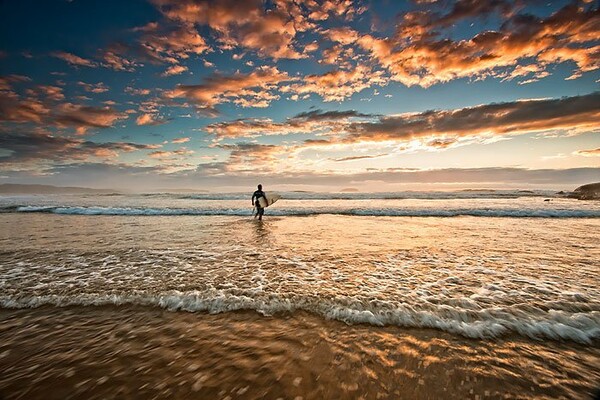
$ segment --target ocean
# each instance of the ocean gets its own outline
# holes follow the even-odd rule
[[[552,191],[469,191],[441,192],[342,193],[281,192],[283,198],[266,210],[263,221],[253,220],[249,193],[180,193],[60,195],[2,195],[0,201],[0,399],[132,398],[283,399],[591,398],[600,386],[600,203],[567,198]]]

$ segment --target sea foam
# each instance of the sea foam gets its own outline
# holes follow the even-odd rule
[[[463,216],[486,217],[537,218],[600,218],[600,209],[524,208],[420,208],[370,208],[318,207],[312,208],[274,207],[269,209],[268,214],[275,216],[301,216],[324,215],[422,217],[452,217]],[[252,208],[174,208],[116,207],[28,206],[15,206],[10,208],[5,208],[5,212],[36,213],[47,213],[69,215],[162,216],[251,216],[253,212]]]
[[[473,311],[442,305],[437,307],[421,308],[416,305],[396,304],[392,307],[363,306],[349,298],[336,301],[301,296],[283,297],[272,294],[267,297],[255,297],[222,293],[207,294],[196,291],[184,292],[175,291],[156,295],[144,294],[125,294],[62,296],[58,295],[21,297],[16,298],[0,297],[0,306],[4,308],[32,308],[44,306],[55,306],[60,307],[79,306],[132,305],[160,307],[172,311],[223,313],[242,310],[253,310],[266,316],[303,310],[330,319],[344,322],[348,324],[367,324],[377,326],[391,325],[412,328],[426,328],[437,329],[475,339],[493,339],[512,334],[516,334],[538,340],[546,339],[571,341],[588,344],[600,338],[600,311],[591,311],[587,313],[572,313],[552,311],[536,316],[526,315],[520,316],[516,313],[496,309]]]

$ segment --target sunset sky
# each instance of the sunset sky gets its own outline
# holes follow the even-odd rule
[[[338,190],[349,186],[369,191],[481,188],[570,188],[600,179],[600,13],[596,1],[459,0],[367,1],[336,0],[216,1],[194,0],[38,0],[0,1],[0,183],[34,183],[137,190],[172,188],[219,190],[251,190],[258,183],[284,190]]]

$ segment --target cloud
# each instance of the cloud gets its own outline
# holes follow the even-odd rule
[[[62,51],[60,51],[51,53],[51,56],[61,59],[73,66],[82,66],[89,67],[93,68],[98,66],[98,63],[75,55],[74,54]]]
[[[65,97],[61,87],[46,85],[38,85],[25,91],[27,96],[23,97],[11,91],[2,91],[0,98],[0,121],[19,123],[33,123],[47,126],[75,128],[77,133],[83,134],[90,128],[110,128],[116,121],[127,118],[127,115],[107,106],[103,107],[86,106],[63,101]]]
[[[150,145],[125,142],[110,142],[100,143],[42,133],[3,132],[2,137],[1,149],[9,153],[5,156],[0,156],[0,164],[5,168],[21,169],[34,168],[41,163],[50,162],[83,161],[93,157],[102,158],[114,158],[123,152],[127,153],[139,150],[156,149],[157,145]]]
[[[125,114],[119,112],[109,107],[98,107],[84,106],[71,103],[65,103],[59,105],[54,111],[51,122],[55,125],[61,127],[75,127],[78,134],[84,134],[90,128],[109,128],[118,120],[128,118]]]
[[[161,29],[157,23],[151,23],[140,29],[144,34],[138,40],[139,48],[150,60],[175,64],[180,60],[189,58],[190,54],[199,55],[210,50],[210,48],[202,36],[200,36],[192,24],[185,24],[172,29]]]
[[[224,162],[215,162],[199,164],[194,170],[189,164],[175,165],[147,165],[99,162],[76,162],[72,163],[58,164],[37,170],[3,169],[4,181],[23,183],[39,183],[69,186],[79,186],[147,191],[159,188],[207,188],[255,188],[257,176],[261,176],[268,187],[288,188],[283,190],[293,190],[297,188],[323,190],[333,190],[356,185],[359,181],[363,190],[368,191],[421,190],[433,189],[499,187],[517,188],[532,187],[560,190],[572,190],[579,186],[596,180],[600,173],[600,168],[540,169],[512,168],[452,168],[424,170],[393,168],[341,175],[322,172],[279,172],[250,167],[246,172],[228,171],[228,165]]]
[[[207,125],[203,130],[215,136],[217,140],[228,138],[251,138],[260,136],[298,134],[336,134],[344,130],[351,118],[371,118],[375,116],[361,113],[353,110],[345,111],[330,111],[314,110],[307,112],[302,112],[288,119],[282,123],[275,122],[270,119],[241,119],[211,124]]]
[[[454,2],[451,9],[448,13],[441,15],[437,15],[431,20],[431,25],[436,26],[449,26],[460,21],[460,20],[472,17],[481,18],[488,18],[495,13],[499,13],[504,16],[508,16],[520,7],[518,4],[514,4],[513,1],[497,0],[459,0]]]
[[[16,96],[0,96],[0,121],[14,122],[19,123],[25,123],[29,122],[40,123],[50,114],[50,110],[49,105],[44,104],[42,101],[35,99],[27,99],[19,100]]]
[[[57,86],[47,85],[37,85],[35,88],[27,89],[26,93],[30,96],[37,97],[42,97],[48,100],[56,101],[60,101],[65,99],[62,88]]]
[[[353,161],[365,159],[370,159],[382,157],[389,155],[389,153],[381,153],[383,154],[369,155],[355,156],[351,156],[339,158],[332,158],[329,160],[336,162],[340,162]]]
[[[568,97],[558,99],[524,100],[502,103],[495,103],[453,110],[432,111],[394,116],[385,116],[374,122],[359,122],[350,124],[348,128],[350,134],[342,140],[348,142],[364,141],[407,140],[424,137],[442,137],[446,138],[472,136],[504,136],[560,129],[583,131],[581,130],[597,129],[597,122],[600,115],[600,91],[588,95]]]
[[[385,85],[386,81],[383,76],[383,71],[374,71],[366,66],[360,65],[351,70],[334,70],[321,75],[308,75],[302,78],[301,82],[281,87],[280,90],[285,93],[291,92],[300,96],[312,93],[315,93],[321,96],[325,102],[342,101],[363,90],[375,85]]]
[[[574,152],[575,155],[583,156],[588,157],[600,157],[600,148],[594,148],[596,149],[579,150]]]
[[[528,78],[530,82],[548,75],[547,65],[572,61],[576,67],[571,78],[578,78],[582,73],[600,68],[600,46],[593,44],[598,35],[597,20],[598,9],[579,7],[571,3],[546,18],[540,18],[527,14],[519,14],[509,8],[507,2],[488,0],[482,1],[457,1],[449,14],[437,14],[432,11],[414,11],[403,14],[395,36],[388,38],[378,38],[368,34],[363,35],[349,28],[341,28],[324,31],[326,37],[344,46],[356,46],[369,54],[371,59],[389,72],[391,79],[409,86],[417,85],[425,87],[461,78],[483,79],[489,76],[503,78],[507,76],[506,69],[519,68],[518,63],[526,59],[537,67],[529,67],[534,78]],[[443,32],[437,29],[468,17],[488,17],[492,11],[499,11],[505,19],[499,29],[482,32],[469,39],[456,40],[442,36]],[[518,71],[513,77],[521,76]]]
[[[135,67],[138,67],[144,65],[135,61],[124,56],[123,53],[127,51],[127,47],[121,44],[113,44],[109,49],[103,52],[100,56],[102,60],[102,66],[112,69],[116,71],[122,71],[131,72],[135,71]]]
[[[316,43],[308,45],[301,52],[296,41],[298,34],[317,28],[315,21],[323,21],[333,17],[351,19],[365,10],[356,7],[351,0],[326,0],[317,2],[312,0],[293,1],[284,0],[267,3],[260,0],[246,0],[241,2],[234,0],[151,0],[168,19],[187,25],[196,24],[209,27],[216,38],[220,48],[226,50],[238,47],[250,50],[263,57],[297,59],[306,57],[305,53],[316,51]]]
[[[190,141],[190,138],[188,137],[182,137],[180,138],[176,138],[171,141],[171,143],[178,144],[185,143]]]
[[[340,111],[325,111],[318,109],[306,112],[302,112],[297,114],[290,119],[293,121],[299,120],[310,121],[337,120],[342,120],[350,118],[364,118],[373,117],[376,115],[370,114],[366,114],[358,112],[354,110]]]
[[[109,89],[104,83],[100,82],[99,82],[95,84],[90,84],[83,82],[80,81],[76,83],[83,88],[86,92],[93,93],[103,93],[109,91]]]
[[[156,118],[157,116],[153,114],[145,113],[146,114],[142,114],[136,118],[136,124],[139,125],[150,125],[154,126],[159,125],[166,123],[166,121],[165,120],[161,120]]]
[[[165,94],[167,98],[186,98],[194,103],[200,109],[215,112],[214,106],[226,102],[232,102],[243,107],[267,107],[271,101],[279,97],[273,93],[279,83],[290,79],[286,72],[281,72],[275,67],[265,67],[259,68],[248,74],[238,73],[229,76],[219,75],[213,75],[205,79],[204,83],[197,85],[179,85],[173,90]]]
[[[188,68],[184,66],[180,65],[174,65],[170,67],[162,74],[160,75],[164,76],[168,76],[177,75],[182,73],[188,70]]]
[[[210,27],[216,35],[221,46],[225,48],[238,46],[256,51],[258,54],[275,58],[303,58],[302,54],[294,48],[294,39],[298,30],[306,26],[303,16],[298,7],[291,2],[287,4],[287,10],[277,6],[286,2],[274,3],[274,7],[267,12],[264,8],[263,2],[259,0],[248,0],[241,2],[233,0],[205,1],[201,0],[153,0],[153,2],[167,18],[189,25],[193,24],[206,25]],[[295,12],[293,16],[289,11]]]
[[[195,152],[186,148],[182,148],[177,150],[171,151],[154,151],[149,153],[149,157],[159,159],[164,161],[177,159],[182,157],[184,158],[195,153]]]
[[[142,89],[134,88],[130,86],[127,86],[124,91],[129,94],[136,96],[146,96],[150,94],[152,90],[148,89]]]
[[[0,76],[0,91],[7,91],[11,89],[13,84],[16,83],[27,82],[31,81],[31,78],[27,76],[23,75],[13,74],[8,74],[10,75]]]
[[[264,172],[276,170],[277,160],[276,156],[285,150],[280,146],[252,143],[239,143],[235,144],[224,144],[217,146],[230,152],[229,157],[227,161],[225,170],[228,172],[237,172],[241,173],[248,172]]]
[[[597,121],[600,117],[600,91],[588,95],[551,99],[539,99],[487,104],[451,110],[434,110],[396,115],[378,115],[364,114],[353,111],[325,111],[317,110],[301,113],[280,123],[267,119],[244,119],[206,125],[204,129],[207,133],[214,135],[217,140],[243,137],[250,138],[271,135],[285,135],[293,133],[310,134],[321,136],[326,135],[330,139],[306,139],[303,146],[326,146],[367,142],[406,142],[418,140],[424,148],[442,149],[459,144],[461,140],[488,140],[501,137],[553,130],[566,130],[575,133],[598,129]]]

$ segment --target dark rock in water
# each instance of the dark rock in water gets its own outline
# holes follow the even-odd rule
[[[544,199],[544,202],[549,202],[552,200],[550,199]]]
[[[570,197],[576,198],[580,200],[600,200],[600,182],[596,182],[598,183],[593,183],[584,185],[579,187],[574,190]]]
[[[561,190],[562,191],[560,191],[555,194],[562,195],[567,194],[565,192]]]

